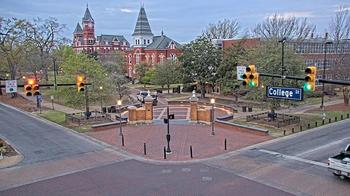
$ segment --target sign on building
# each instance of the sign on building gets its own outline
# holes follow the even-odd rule
[[[246,67],[244,66],[237,66],[237,80],[244,80],[242,77],[243,75],[246,71]]]
[[[6,80],[5,83],[6,89],[6,93],[13,93],[17,92],[17,81],[15,80]]]
[[[266,91],[266,96],[270,98],[283,99],[299,101],[302,101],[303,99],[303,89],[301,88],[297,88],[279,87],[273,87],[267,86]]]

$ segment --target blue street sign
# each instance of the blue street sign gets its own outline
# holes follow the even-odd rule
[[[270,98],[283,99],[293,100],[298,101],[302,101],[303,99],[303,89],[301,88],[297,88],[279,87],[273,87],[267,86],[266,91],[266,96]]]

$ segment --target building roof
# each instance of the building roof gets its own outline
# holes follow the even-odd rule
[[[157,50],[170,48],[169,47],[172,42],[175,44],[176,48],[181,48],[181,44],[164,35],[160,35],[162,36],[154,36],[153,38],[153,42],[144,49],[148,50]]]
[[[107,41],[108,43],[112,43],[113,41],[126,42],[128,46],[129,44],[129,43],[125,38],[124,36],[120,35],[104,35],[102,34],[101,36],[97,36],[97,42],[98,40],[101,44],[102,43]]]
[[[77,25],[74,31],[74,34],[79,34],[83,33],[82,29],[79,23],[77,23]]]
[[[133,32],[132,36],[141,35],[148,35],[153,36],[153,34],[150,27],[147,17],[144,7],[141,7],[140,10],[136,24],[134,31],[134,34]]]
[[[84,16],[82,20],[85,21],[94,21],[94,19],[93,19],[89,10],[88,7],[87,7],[85,11],[85,12]]]

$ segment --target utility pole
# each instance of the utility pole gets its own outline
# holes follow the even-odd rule
[[[281,65],[281,74],[282,76],[281,81],[282,87],[284,84],[284,48],[286,40],[285,36],[282,40],[279,40],[280,43],[282,43],[282,50]]]
[[[325,34],[324,51],[324,55],[323,70],[322,79],[326,80],[326,71],[327,55],[327,46],[328,44],[332,44],[334,42],[328,41],[327,42],[328,37],[328,33]],[[325,87],[325,83],[322,83],[322,91],[321,104],[320,108],[324,110],[324,103]]]

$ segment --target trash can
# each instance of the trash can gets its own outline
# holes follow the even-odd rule
[[[107,112],[107,108],[106,107],[102,107],[102,113],[106,113]]]
[[[111,113],[111,107],[107,107],[108,114],[109,113]]]
[[[253,112],[252,107],[248,107],[248,112],[252,112],[252,110]]]
[[[242,112],[246,112],[247,108],[246,106],[242,106]]]

